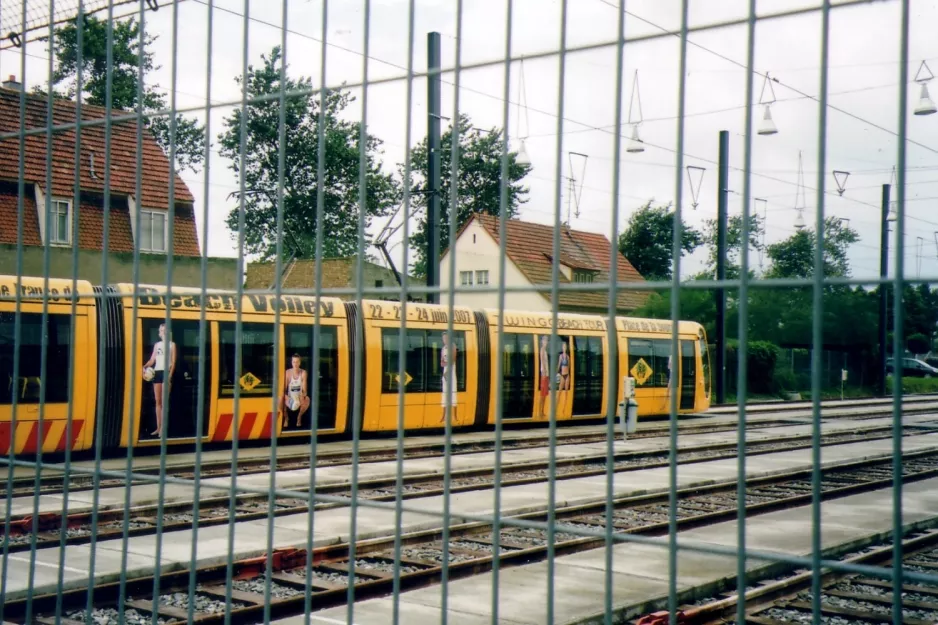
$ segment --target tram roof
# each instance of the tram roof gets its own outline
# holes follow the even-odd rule
[[[503,323],[504,327],[519,327],[549,330],[553,327],[553,312],[505,310]],[[672,334],[672,324],[671,320],[625,317],[616,317],[616,328],[622,332],[634,332],[667,335]],[[606,330],[607,316],[559,312],[557,327],[558,331],[573,330],[602,331]],[[699,323],[691,321],[679,321],[678,330],[680,334],[696,334],[702,337],[703,327]],[[485,309],[484,312],[490,325],[498,325],[499,309]]]
[[[74,290],[79,296],[78,302],[89,303],[85,300],[94,295],[94,288],[90,282],[83,280],[74,281],[70,279],[48,278],[30,276],[0,275],[0,301],[15,301],[17,288],[21,289],[21,301],[42,301],[44,293],[48,293],[49,302],[70,302],[69,294]]]

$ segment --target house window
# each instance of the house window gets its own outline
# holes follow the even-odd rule
[[[477,285],[489,285],[489,274],[488,270],[480,270],[475,273]]]
[[[578,283],[592,283],[594,276],[592,272],[580,271],[574,271],[574,281]]]
[[[167,226],[166,212],[162,211],[140,210],[139,244],[141,251],[158,252],[166,252]]]
[[[383,280],[375,280],[375,287],[378,288],[383,288]]]
[[[70,244],[70,215],[71,203],[67,201],[57,200],[50,201],[48,227],[49,225],[48,239],[49,243],[53,244],[66,245]]]
[[[460,281],[462,286],[473,286],[473,271],[460,271]]]

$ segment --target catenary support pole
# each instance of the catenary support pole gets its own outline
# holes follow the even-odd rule
[[[886,384],[887,333],[887,285],[881,282],[880,286],[879,309],[879,341],[878,376],[880,395],[885,397],[887,393]],[[890,199],[890,185],[885,183],[882,187],[881,229],[880,278],[885,279],[888,273],[888,215]]]
[[[727,220],[728,168],[729,131],[719,131],[718,199],[717,206],[718,215],[716,271],[716,280],[721,281],[726,280],[726,268],[725,264],[726,250]],[[726,335],[725,326],[726,292],[722,284],[716,291],[716,368],[716,404],[722,404],[726,403]]]
[[[428,180],[427,215],[428,230],[426,271],[427,287],[439,287],[440,218],[440,162],[441,140],[440,130],[441,114],[441,81],[440,76],[441,52],[441,43],[440,34],[436,32],[429,32],[428,37]],[[429,303],[439,303],[439,293],[430,292],[427,297]]]

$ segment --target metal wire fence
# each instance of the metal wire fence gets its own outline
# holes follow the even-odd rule
[[[821,244],[827,201],[827,112],[831,13],[867,3],[851,0],[758,14],[755,0],[748,2],[748,17],[689,28],[690,2],[680,3],[680,29],[626,38],[626,1],[610,3],[616,8],[618,37],[610,41],[570,43],[566,26],[578,4],[562,0],[556,44],[524,57],[557,63],[556,96],[550,114],[556,118],[550,240],[543,253],[550,259],[550,274],[539,284],[513,285],[506,278],[484,286],[460,286],[457,262],[441,265],[445,287],[413,285],[406,244],[400,286],[372,285],[367,279],[369,223],[366,207],[375,195],[373,164],[367,147],[369,114],[376,105],[372,89],[390,83],[405,83],[405,146],[415,145],[414,92],[444,76],[452,88],[452,120],[465,111],[460,103],[465,72],[483,67],[501,67],[500,184],[496,198],[497,276],[508,276],[512,168],[518,155],[510,149],[512,82],[522,60],[511,34],[516,19],[513,0],[498,5],[507,36],[489,49],[496,60],[463,63],[463,0],[457,0],[453,67],[424,71],[414,66],[420,35],[414,1],[401,8],[408,13],[406,71],[371,78],[372,45],[383,26],[373,20],[371,0],[363,0],[360,80],[344,84],[359,93],[360,116],[354,123],[354,151],[342,155],[356,174],[338,191],[326,184],[330,157],[326,123],[315,124],[315,179],[303,192],[313,200],[305,217],[312,226],[305,254],[314,261],[312,278],[305,287],[283,279],[296,254],[286,216],[293,210],[297,182],[289,179],[292,105],[325,102],[340,85],[326,74],[331,47],[330,7],[340,3],[323,1],[319,39],[319,82],[289,83],[287,66],[300,60],[291,56],[288,2],[282,1],[281,62],[268,77],[275,88],[258,96],[245,81],[238,102],[217,102],[212,93],[213,50],[218,36],[246,38],[268,7],[245,1],[239,12],[242,32],[221,34],[215,24],[221,10],[212,0],[203,5],[207,78],[203,106],[178,107],[177,94],[186,90],[178,81],[186,59],[179,57],[181,3],[167,3],[172,29],[163,34],[170,45],[170,83],[165,107],[147,108],[145,65],[138,65],[132,107],[119,110],[112,106],[119,75],[109,26],[103,58],[105,83],[97,105],[83,103],[82,29],[77,29],[74,100],[28,93],[25,87],[9,98],[1,138],[6,154],[16,156],[3,229],[15,215],[15,280],[2,292],[4,366],[9,362],[9,401],[2,408],[7,467],[0,620],[93,623],[102,596],[114,606],[113,623],[163,619],[156,611],[146,617],[130,616],[134,595],[151,594],[157,600],[167,587],[186,589],[179,619],[194,622],[199,616],[195,596],[205,592],[200,577],[207,568],[223,569],[223,619],[273,622],[285,618],[276,596],[277,568],[283,559],[302,551],[306,578],[311,581],[326,539],[348,543],[346,598],[343,617],[322,613],[314,584],[305,584],[304,605],[293,622],[504,622],[518,613],[505,608],[522,597],[514,561],[504,561],[500,528],[527,528],[547,532],[543,576],[533,578],[523,597],[535,597],[542,622],[561,622],[571,601],[569,573],[561,576],[555,547],[559,535],[591,538],[601,554],[602,587],[583,616],[620,623],[635,605],[617,588],[623,557],[636,545],[667,552],[664,582],[648,593],[677,623],[679,605],[692,598],[678,574],[684,561],[701,554],[735,559],[735,586],[745,589],[752,568],[770,564],[813,571],[813,622],[821,622],[821,572],[839,571],[889,579],[894,585],[892,621],[902,622],[902,582],[935,582],[933,575],[893,567],[870,567],[831,559],[822,524],[822,394],[830,382],[824,349],[811,349],[811,549],[803,555],[785,553],[747,542],[747,427],[750,414],[742,402],[737,409],[737,512],[734,545],[720,545],[679,533],[679,424],[678,376],[670,376],[666,405],[668,466],[662,487],[669,494],[666,536],[648,537],[617,530],[614,511],[622,496],[616,462],[620,379],[620,343],[615,322],[602,325],[607,364],[602,375],[605,471],[597,500],[604,504],[605,530],[597,530],[558,519],[558,510],[568,504],[558,499],[561,389],[550,375],[547,423],[547,480],[532,496],[541,515],[534,519],[503,511],[518,508],[517,494],[504,489],[508,396],[502,391],[511,361],[492,358],[494,424],[484,431],[491,432],[492,486],[487,510],[467,510],[456,495],[454,406],[445,400],[438,471],[443,475],[439,507],[406,498],[408,439],[421,432],[405,432],[410,404],[406,383],[388,386],[386,405],[368,405],[366,383],[379,368],[363,318],[368,298],[399,300],[398,322],[387,326],[382,349],[390,353],[398,381],[412,374],[409,328],[422,328],[414,294],[435,297],[446,310],[443,345],[457,344],[457,297],[495,295],[492,350],[503,355],[511,333],[505,330],[508,297],[524,293],[547,296],[550,371],[557,371],[565,355],[557,339],[565,332],[562,297],[601,293],[607,319],[621,315],[621,293],[671,290],[671,320],[668,322],[670,363],[682,360],[680,291],[731,289],[738,295],[738,349],[730,390],[744,398],[747,380],[748,304],[751,293],[759,289],[811,288],[813,305],[812,345],[823,346],[824,291],[832,286],[904,281],[903,229],[906,224],[907,90],[898,89],[897,242],[892,278],[827,278],[822,244],[813,249],[813,278],[759,279],[751,276],[748,253],[740,256],[740,278],[682,281],[682,228],[672,232],[670,281],[617,280],[622,260],[614,244],[601,261],[605,278],[581,284],[566,276],[563,191],[568,61],[576,52],[607,49],[615,52],[611,199],[605,213],[607,238],[614,243],[621,232],[625,64],[631,46],[676,37],[680,42],[674,155],[674,223],[683,224],[685,193],[686,62],[690,35],[740,27],[747,33],[741,239],[748,240],[751,209],[756,26],[805,14],[821,18],[817,142],[816,209],[812,218]],[[272,303],[271,337],[281,337],[289,324],[290,296],[342,297],[350,320],[343,344],[348,386],[349,442],[323,441],[311,426],[303,478],[286,487],[277,469],[285,446],[276,435],[283,406],[285,340],[273,338],[261,347],[270,366],[268,422],[256,421],[252,374],[245,361],[259,324],[257,309],[244,309],[251,297]],[[245,285],[249,244],[257,237],[248,175],[238,176],[236,219],[230,224],[237,238],[232,297],[214,300],[209,252],[212,205],[209,160],[206,159],[202,197],[192,198],[171,164],[178,163],[180,114],[204,115],[204,142],[197,149],[207,156],[213,150],[214,110],[235,107],[242,113],[230,128],[228,152],[242,172],[251,172],[251,126],[263,114],[274,121],[276,149],[267,154],[272,288]],[[151,321],[154,299],[162,308],[166,337],[192,332],[189,372],[196,379],[191,415],[195,426],[180,448],[168,420],[171,416],[170,383],[153,399],[166,426],[142,448],[138,433],[150,425],[135,408],[152,392],[137,372],[158,339]],[[408,557],[404,554],[414,528],[437,528],[443,553],[436,585],[439,603],[419,613],[408,601]],[[461,586],[451,577],[452,528],[477,522],[497,529],[492,532],[490,574],[480,586]],[[368,553],[362,540],[392,535],[394,562],[391,572],[390,613],[376,613],[356,602],[362,592],[354,582]],[[362,458],[374,438],[364,436],[362,425],[381,416],[392,424],[393,496],[381,502],[363,494],[362,482],[372,476]],[[355,209],[351,279],[345,285],[327,286],[323,260],[330,244],[326,226],[343,205],[333,197],[341,191]],[[316,304],[307,309],[311,319],[308,412],[314,423],[327,393],[322,375],[333,364],[325,349],[336,311]],[[207,446],[214,441],[202,433],[219,430],[218,404],[223,391],[205,382],[230,366],[229,460],[227,478],[207,477]],[[902,389],[892,391],[892,536],[904,536],[911,530],[904,517]],[[451,243],[458,239],[459,194],[400,185],[404,242],[413,237],[415,204],[427,195],[449,209],[442,225]],[[349,452],[348,492],[332,494],[317,491],[328,444],[344,444]],[[82,547],[71,544],[69,526],[57,525],[56,545],[40,548],[38,537],[49,518],[69,518],[74,506],[90,514],[90,535]],[[238,582],[244,560],[255,559],[262,574],[264,603],[259,615],[240,613]],[[99,223],[102,248],[93,292],[83,292],[82,229]],[[21,8],[19,33],[44,20],[52,40],[61,21],[60,3],[26,3]],[[201,225],[197,291],[179,289],[178,272],[192,257],[179,251]],[[191,529],[166,532],[169,491],[191,495]],[[156,297],[142,276],[152,270],[153,233],[165,227],[165,246],[158,264],[166,296]],[[131,519],[140,489],[154,503],[152,533],[138,538]],[[899,84],[906,85],[909,77],[908,33],[911,3],[901,2]],[[228,498],[223,531],[204,529],[202,500]],[[28,42],[17,49],[20,77],[49,91],[56,66],[50,53],[44,76],[27,76]],[[244,497],[259,494],[270,503],[264,519],[248,524],[237,516]],[[459,124],[454,127],[448,169],[437,174],[459,189],[461,161]],[[40,289],[20,288],[32,249],[42,249]],[[231,305],[231,362],[217,348],[228,339],[211,315]],[[287,525],[280,524],[276,502],[303,502],[309,510]],[[245,476],[237,470],[245,458],[267,457],[269,476]],[[12,550],[15,523],[24,519],[32,537],[29,552]],[[116,280],[128,260],[112,250],[131,232],[131,280]],[[120,536],[100,536],[105,511],[117,507]],[[318,522],[328,508],[348,514],[342,532]],[[894,289],[894,335],[903,335],[903,299],[899,288]],[[139,46],[144,48],[149,2],[138,2]],[[166,121],[162,160],[151,151],[160,119]],[[192,459],[192,471],[176,476],[171,469],[181,453]],[[401,180],[409,181],[420,166],[407,150]],[[76,587],[85,591],[83,613],[69,616]],[[34,374],[39,383],[34,402],[18,386]],[[257,61],[245,43],[240,61],[242,77]],[[266,429],[268,450],[244,441]],[[52,477],[61,476],[61,492],[45,494]],[[55,267],[52,260],[67,251],[68,272]],[[58,226],[58,201],[68,203],[64,226]],[[88,150],[97,151],[98,173],[90,173]],[[31,495],[16,494],[23,478],[31,479]],[[70,282],[68,293],[52,291],[55,279]],[[73,233],[58,248],[52,232]],[[738,602],[737,622],[746,620],[746,601]],[[29,224],[43,220],[37,245]],[[79,459],[69,441],[87,441]],[[902,543],[894,541],[893,562],[901,562]],[[58,336],[50,330],[64,314],[67,320]],[[51,431],[65,442],[43,447]],[[132,284],[132,292],[107,287],[117,282]],[[431,162],[444,146],[430,142]],[[22,438],[25,423],[39,441]],[[79,423],[94,423],[93,433],[81,432]],[[464,612],[473,596],[479,613]],[[52,383],[68,387],[63,401]],[[124,455],[121,467],[107,450]],[[117,2],[106,7],[110,25]],[[110,432],[107,423],[119,423],[121,429]],[[78,1],[79,16],[90,9]],[[66,380],[49,375],[65,370]]]

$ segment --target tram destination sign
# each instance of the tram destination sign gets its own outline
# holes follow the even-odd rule
[[[169,297],[153,288],[140,287],[139,306],[147,308],[161,308],[184,309],[198,311],[204,306],[207,310],[232,312],[237,310],[237,296],[229,293],[188,293],[173,294]],[[317,301],[313,298],[285,295],[278,297],[274,295],[259,295],[253,294],[245,296],[242,311],[247,313],[270,314],[277,312],[300,315],[315,316]],[[320,300],[318,304],[320,317],[333,317],[335,313],[335,302]]]

